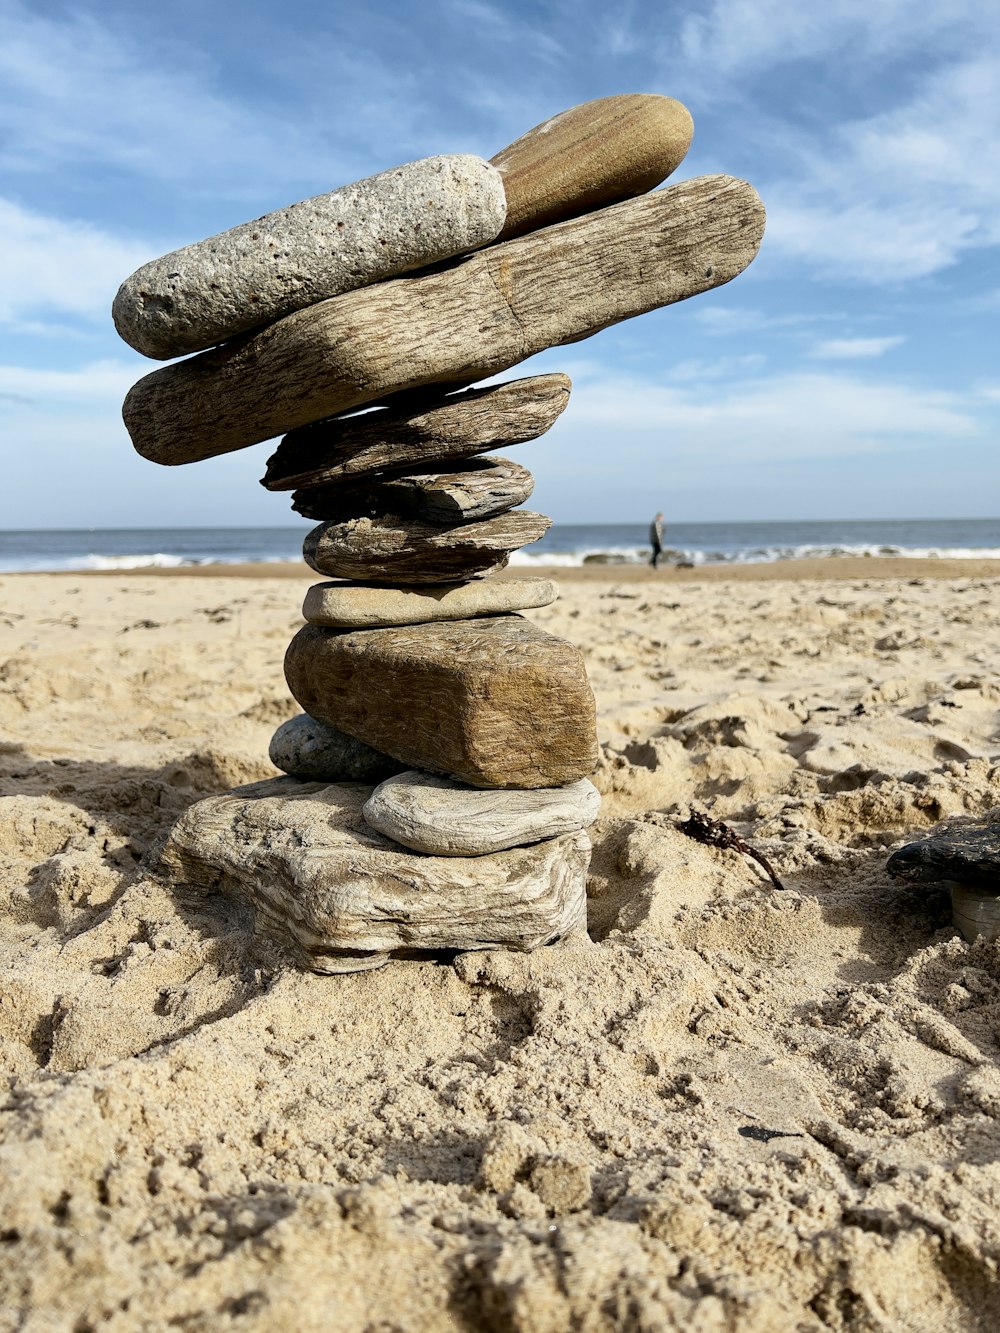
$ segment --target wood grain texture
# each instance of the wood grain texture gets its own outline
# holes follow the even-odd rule
[[[255,334],[151,373],[136,384],[125,399],[123,417],[137,451],[153,462],[179,464],[226,453],[398,392],[430,384],[469,383],[505,370],[546,347],[578,341],[611,324],[725,284],[755,258],[764,230],[764,209],[751,185],[728,176],[708,176],[689,181],[493,246],[441,271],[385,282],[300,310]]]
[[[503,176],[508,216],[498,239],[503,240],[583,213],[593,208],[647,192],[671,174],[683,160],[691,143],[694,123],[686,107],[674,99],[656,94],[623,94],[589,101],[562,112],[529,131],[490,159]]]
[[[211,893],[220,892],[253,911],[254,928],[290,949],[298,965],[321,973],[343,973],[380,967],[396,952],[506,948],[525,951],[569,937],[586,935],[586,880],[591,845],[585,832],[570,833],[527,847],[468,858],[428,856],[402,848],[366,825],[360,809],[372,790],[367,786],[306,783],[283,777],[196,802],[175,823],[159,859],[158,872],[170,881]]]
[[[472,620],[342,632],[307,624],[293,638],[285,656],[285,675],[291,693],[308,713],[417,769],[452,775],[476,787],[556,787],[592,775],[598,759],[595,704],[580,650],[512,614]]]
[[[269,460],[262,484],[270,490],[287,490],[373,476],[381,473],[418,470],[429,462],[442,462],[468,457],[533,439],[545,433],[566,408],[572,383],[564,374],[550,374],[513,380],[500,385],[443,396],[436,394],[403,397],[404,401],[355,416],[320,422],[288,433]]]
[[[514,510],[483,521],[444,526],[393,515],[322,524],[307,534],[303,549],[304,561],[317,572],[331,577],[361,581],[416,584],[457,582],[504,568],[510,552],[540,539],[552,524],[550,518],[530,511]]]
[[[292,509],[305,517],[323,521],[343,521],[357,517],[377,517],[390,513],[404,514],[430,523],[451,524],[481,520],[501,514],[526,501],[532,493],[534,480],[530,471],[514,461],[498,456],[486,456],[469,460],[461,469],[416,474],[358,485],[329,484],[298,489],[292,495]]]

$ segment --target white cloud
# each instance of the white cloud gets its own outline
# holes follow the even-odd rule
[[[918,5],[909,0],[826,0],[822,5],[789,4],[787,0],[716,0],[703,12],[686,18],[680,28],[680,45],[684,58],[725,75],[749,70],[759,73],[778,64],[832,56],[835,52],[846,51],[854,61],[924,48],[932,38],[945,48],[966,32],[989,32],[992,18],[983,0],[930,0]]]
[[[31,212],[8,200],[0,199],[0,323],[26,325],[29,331],[37,331],[37,316],[54,312],[99,322],[111,328],[110,305],[119,283],[150,256],[149,249],[78,221],[67,221]]]
[[[837,126],[828,144],[815,143],[811,161],[797,178],[779,181],[761,190],[768,204],[768,243],[784,253],[811,261],[827,274],[888,284],[927,276],[953,265],[966,251],[1000,244],[1000,175],[987,169],[1000,136],[1000,54],[987,54],[963,60],[931,72],[907,101],[882,114]]]
[[[117,414],[124,396],[146,367],[138,363],[138,357],[135,364],[112,360],[100,360],[73,370],[36,369],[18,366],[0,366],[0,396],[11,402],[28,405],[38,404],[69,406],[83,402],[103,403]]]
[[[894,452],[940,439],[971,440],[987,435],[976,400],[936,389],[916,388],[893,381],[873,381],[830,372],[790,373],[719,380],[711,376],[678,385],[644,381],[636,377],[603,373],[586,364],[565,367],[575,380],[571,420],[561,419],[552,432],[590,435],[603,440],[613,433],[630,447],[642,448],[651,441],[661,442],[672,458],[710,458],[714,462],[813,459],[862,453]]]
[[[843,360],[849,359],[877,358],[906,340],[902,335],[880,337],[864,337],[833,339],[822,342],[815,347],[811,353],[814,358]]]
[[[300,174],[306,179],[323,175],[331,160],[330,137],[308,116],[268,104],[260,91],[251,103],[221,91],[218,71],[196,44],[152,38],[146,43],[90,13],[43,14],[15,0],[6,0],[0,13],[0,122],[4,126],[0,169],[30,178],[62,170],[72,177],[82,169],[97,167],[132,173],[166,184],[182,182],[191,194],[258,196]]]
[[[705,333],[715,336],[739,335],[774,328],[786,328],[836,317],[828,313],[817,315],[800,313],[780,316],[769,315],[757,308],[711,305],[696,308],[692,316]]]

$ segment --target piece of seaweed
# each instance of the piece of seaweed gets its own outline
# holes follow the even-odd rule
[[[737,834],[733,828],[722,821],[714,819],[703,813],[691,808],[689,819],[677,825],[681,832],[699,842],[722,849],[734,849],[756,861],[763,869],[777,890],[784,890],[784,886],[766,858]]]

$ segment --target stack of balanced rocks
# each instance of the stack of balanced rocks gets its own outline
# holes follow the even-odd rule
[[[137,351],[163,359],[198,353],[144,377],[125,399],[124,419],[139,454],[167,466],[193,462],[284,435],[262,481],[270,491],[291,491],[294,510],[319,523],[305,539],[305,561],[328,580],[311,588],[284,666],[288,687],[305,712],[280,727],[271,743],[271,760],[288,775],[200,802],[177,821],[160,859],[162,870],[176,881],[223,890],[254,909],[257,927],[292,947],[303,964],[328,973],[370,968],[415,950],[529,948],[581,935],[586,927],[587,828],[598,814],[596,710],[581,652],[518,614],[557,598],[550,580],[495,577],[515,550],[542,537],[550,519],[522,508],[534,481],[521,464],[489,451],[536,439],[549,429],[569,402],[570,380],[557,372],[484,387],[471,387],[543,350],[730,281],[754,259],[763,231],[763,207],[750,185],[727,176],[704,177],[648,193],[679,165],[690,143],[693,122],[680,102],[636,94],[583,104],[535,128],[488,161],[468,155],[428,158],[287,208],[146,265],[122,285],[113,307],[117,330]]]

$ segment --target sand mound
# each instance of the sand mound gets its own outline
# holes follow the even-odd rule
[[[294,971],[223,898],[168,891],[147,871],[158,840],[191,800],[274,772],[265,758],[270,731],[294,710],[279,675],[282,644],[296,623],[297,585],[132,577],[120,580],[0,579],[4,607],[16,612],[0,646],[0,1043],[8,1088],[0,1124],[0,1327],[51,1329],[663,1330],[995,1329],[999,1322],[1000,948],[957,939],[944,894],[888,878],[887,850],[942,818],[1000,806],[997,585],[969,579],[911,584],[578,584],[531,618],[585,647],[599,702],[605,807],[595,831],[588,945],[396,963],[376,973],[324,979]],[[694,843],[676,828],[692,803],[730,821],[771,859],[787,888],[778,894],[751,860]]]

